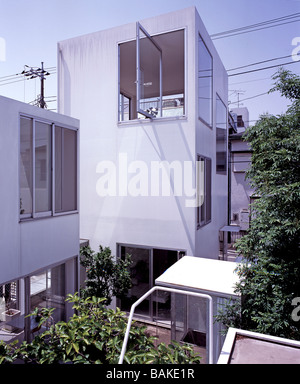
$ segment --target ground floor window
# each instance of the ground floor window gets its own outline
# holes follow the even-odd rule
[[[120,303],[121,310],[129,312],[132,304],[155,285],[155,279],[159,277],[164,271],[176,262],[180,258],[185,255],[185,251],[179,250],[172,250],[147,247],[143,247],[128,245],[119,245],[119,257],[124,258],[126,254],[130,254],[132,259],[132,264],[130,270],[132,282],[132,286],[126,298],[121,300]],[[165,321],[170,321],[170,313],[171,305],[170,294],[166,292],[157,292],[149,297],[148,300],[144,300],[136,309],[135,314],[142,317],[152,320]]]
[[[34,311],[35,307],[42,308],[55,308],[53,314],[53,318],[55,322],[65,319],[65,265],[63,264],[56,267],[48,269],[38,274],[30,276],[30,312]]]
[[[54,266],[17,280],[0,285],[0,340],[8,342],[12,341],[16,339],[20,341],[26,340],[30,341],[37,333],[46,330],[38,328],[38,321],[33,317],[27,317],[27,315],[33,312],[37,308],[54,308],[52,315],[54,322],[67,320],[67,314],[65,298],[67,293],[74,293],[77,289],[77,281],[76,277],[77,263],[77,257],[59,265]]]

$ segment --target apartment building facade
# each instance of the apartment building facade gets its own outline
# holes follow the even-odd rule
[[[164,15],[58,42],[58,112],[80,120],[81,128],[80,151],[81,155],[80,168],[81,177],[80,192],[80,238],[88,239],[92,248],[97,251],[99,245],[109,246],[117,257],[123,257],[127,253],[131,254],[133,262],[131,270],[133,286],[127,299],[118,304],[127,311],[132,302],[154,285],[154,280],[171,265],[184,255],[217,259],[219,254],[219,229],[227,223],[227,103],[228,87],[227,74],[215,48],[195,7],[191,7]],[[139,309],[141,315],[153,318],[154,304],[151,300]]]
[[[23,338],[30,340],[36,325],[32,319],[26,316],[36,308],[48,307],[55,308],[54,315],[55,321],[68,319],[72,310],[65,302],[65,298],[68,293],[74,293],[78,288],[79,227],[78,200],[79,167],[78,162],[79,123],[76,119],[64,116],[17,101],[0,96],[0,156],[2,165],[0,171],[1,186],[0,191],[1,198],[0,275],[0,340],[10,341],[16,337],[20,342]]]

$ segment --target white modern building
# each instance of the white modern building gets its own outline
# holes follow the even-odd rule
[[[80,120],[81,131],[80,138],[80,175],[80,237],[89,240],[92,249],[97,251],[100,244],[111,248],[118,258],[128,253],[132,255],[132,288],[127,299],[120,303],[122,309],[127,310],[132,302],[154,285],[155,279],[171,265],[184,255],[215,259],[219,257],[219,229],[228,223],[227,202],[228,185],[227,164],[227,106],[228,84],[226,71],[195,7],[190,8],[70,39],[58,43],[58,112]],[[154,303],[151,298],[139,309],[140,314],[152,318],[154,314]],[[168,313],[168,300],[162,300],[162,304]]]
[[[78,159],[79,123],[76,119],[64,116],[4,97],[0,97],[0,157],[1,161],[0,176],[1,183],[0,194],[1,215],[0,220],[1,233],[0,240],[0,340],[10,341],[15,337],[21,341],[24,337],[30,339],[36,324],[26,316],[36,307],[55,307],[54,320],[65,320],[71,313],[65,302],[66,294],[73,293],[78,289],[77,284],[79,248],[79,235],[78,192],[79,174]],[[13,316],[6,312],[7,309],[15,309]]]

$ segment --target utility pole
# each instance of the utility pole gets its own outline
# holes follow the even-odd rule
[[[236,94],[237,96],[237,100],[238,98],[237,102],[232,102],[229,104],[237,104],[237,106],[239,109],[241,105],[243,105],[240,101],[240,95],[245,93],[245,91],[239,90],[233,90],[229,92],[232,92],[231,96],[232,94]]]
[[[22,74],[28,78],[29,79],[33,79],[37,77],[39,77],[41,81],[41,92],[39,102],[39,107],[41,108],[45,108],[46,104],[44,98],[44,84],[45,76],[51,75],[50,74],[50,73],[44,70],[44,62],[41,62],[41,68],[34,67],[30,67],[27,65],[24,66],[30,69],[26,70],[23,70]]]

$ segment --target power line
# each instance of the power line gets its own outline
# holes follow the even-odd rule
[[[288,65],[298,63],[297,61],[291,61],[293,62],[289,62],[275,65],[261,68],[251,70],[237,73],[233,74],[229,74],[228,77],[231,77],[246,74],[255,72],[269,69],[282,66],[284,65]]]
[[[230,102],[229,105],[231,104],[235,104],[240,103],[244,101],[252,99],[265,95],[269,94],[269,92],[265,92],[257,95],[253,95],[255,96],[250,97],[240,100],[239,100],[235,102]]]
[[[277,60],[279,60],[295,56],[298,56],[298,54],[292,54],[290,55],[284,56],[270,59],[261,61],[260,62],[252,63],[247,65],[236,67],[237,68],[228,69],[227,72],[239,69],[245,68],[251,66],[252,66],[269,62]]]
[[[9,75],[0,77],[0,82],[3,82],[17,79],[24,80],[24,75],[23,73],[19,73],[17,74]],[[52,74],[55,74],[56,72],[56,67],[48,67],[50,68],[45,68],[46,71]]]
[[[295,22],[299,22],[300,20],[300,19],[298,20],[296,20],[284,23],[277,24],[275,25],[267,26],[260,28],[255,29],[247,31],[240,32],[232,34],[225,36],[218,37],[216,38],[212,38],[212,40],[216,40],[224,38],[231,37],[239,35],[244,34],[251,32],[267,29],[283,25],[288,24],[294,23]]]
[[[243,30],[251,28],[253,28],[264,25],[281,21],[288,19],[293,18],[300,16],[300,12],[298,12],[289,15],[267,20],[266,21],[250,25],[238,28],[225,31],[210,35],[211,37],[215,37],[226,34]]]
[[[12,77],[9,79],[5,79],[6,76],[1,78],[0,79],[0,86],[3,86],[19,82],[24,82],[24,80],[30,80],[30,78],[25,78],[24,75],[19,74],[15,75],[7,76],[8,77]],[[51,74],[56,74],[56,71],[54,72],[50,70],[46,71],[49,72]]]
[[[223,38],[230,37],[238,35],[270,28],[292,23],[300,21],[300,19],[294,20],[290,20],[290,19],[299,17],[300,13],[296,13],[294,14],[275,19],[273,19],[263,22],[243,27],[226,31],[211,35],[210,36],[212,40],[215,40]],[[280,21],[286,21],[284,20],[289,20],[289,21],[281,23]],[[278,23],[274,25],[270,25],[268,24],[273,24]]]

